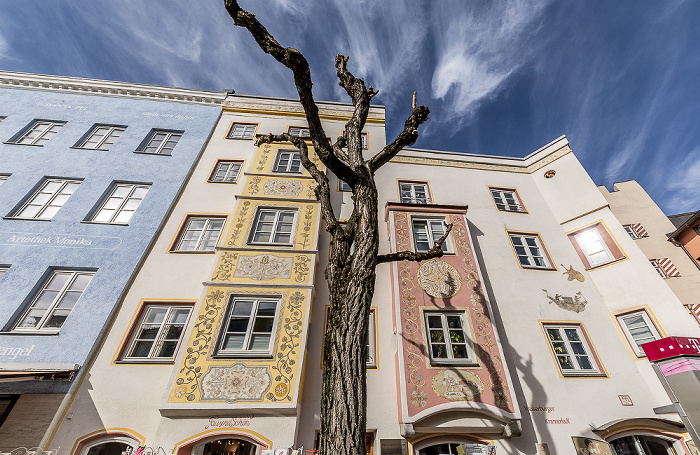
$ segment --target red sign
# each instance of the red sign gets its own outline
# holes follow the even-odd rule
[[[700,338],[672,337],[669,337],[647,343],[641,346],[646,354],[649,361],[653,361],[666,359],[681,356],[700,356]]]

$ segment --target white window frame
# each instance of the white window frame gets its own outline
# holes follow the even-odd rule
[[[170,156],[184,133],[183,131],[178,131],[154,129],[150,134],[147,140],[138,151],[145,154],[162,155]],[[164,133],[165,137],[159,140],[156,140],[156,135]],[[148,151],[147,148],[156,147],[156,151]],[[171,146],[167,146],[167,144],[172,141],[176,142]]]
[[[269,207],[259,207],[256,214],[249,238],[248,244],[275,245],[279,245],[292,246],[294,241],[294,236],[296,224],[297,213],[297,209],[292,209]],[[275,212],[275,217],[268,241],[254,241],[255,235],[262,231],[259,228],[261,214],[265,212]],[[279,230],[280,217],[282,213],[292,213],[293,215],[292,225],[289,233],[290,237],[289,242],[278,242],[274,241],[274,237],[281,233]]]
[[[18,320],[13,330],[16,332],[49,332],[56,333],[60,331],[63,321],[59,327],[44,327],[50,318],[55,314],[63,300],[69,292],[80,293],[80,294],[66,316],[67,318],[80,300],[95,274],[95,272],[90,272],[70,270],[54,270],[46,279],[23,314]],[[27,318],[44,293],[53,279],[60,274],[69,274],[70,276],[63,285],[60,290],[49,290],[49,292],[57,291],[56,295],[45,310],[42,316],[34,326],[21,327],[22,322]],[[80,276],[84,276],[91,277],[83,290],[79,291],[69,289]]]
[[[1,185],[6,181],[7,181],[10,176],[11,175],[0,175],[0,185]]]
[[[573,236],[585,257],[586,257],[591,268],[597,267],[611,262],[615,261],[615,257],[600,234],[597,228],[597,225],[576,232]],[[592,252],[587,251],[587,246],[592,246],[598,241],[603,248]],[[594,262],[591,255],[597,255],[600,253],[604,253],[608,257],[604,259],[599,259]],[[596,237],[593,241],[586,242],[585,236]]]
[[[36,119],[23,131],[21,135],[11,142],[12,144],[41,146],[57,133],[58,130],[66,124],[66,122],[45,120]],[[36,131],[40,131],[37,136],[27,140],[28,136]]]
[[[122,361],[172,361],[175,357],[184,337],[185,332],[192,310],[192,305],[170,304],[151,303],[144,305],[138,322],[133,328],[130,335],[130,339],[122,357]],[[181,326],[181,331],[173,352],[172,356],[165,357],[155,356],[165,342],[172,342],[175,340],[165,338],[170,327],[175,325]],[[138,341],[151,341],[152,344],[147,355],[141,357],[132,355]],[[151,311],[165,309],[166,313],[163,319],[160,323],[145,323]],[[139,338],[140,333],[145,325],[159,326],[156,334],[154,338]],[[183,310],[187,310],[187,315],[184,322],[175,324],[172,321],[177,312]]]
[[[71,193],[64,193],[64,191],[69,184],[73,184],[80,185],[81,181],[69,179],[46,179],[41,185],[13,216],[13,218],[43,220],[51,220],[55,213],[49,217],[44,217],[43,214],[51,207],[58,207],[56,214],[77,188],[76,186]],[[21,214],[30,206],[38,206],[40,207],[34,216],[25,216]],[[46,193],[43,190],[52,182],[57,182],[61,184],[54,192]],[[50,197],[44,202],[40,204],[33,203],[41,194],[50,194]],[[67,196],[65,201],[59,205],[53,204],[59,196]]]
[[[411,231],[414,250],[417,252],[426,252],[433,248],[438,239],[445,233],[445,218],[417,217],[411,217]],[[416,238],[416,223],[424,222],[427,230],[427,240],[429,245],[429,249],[419,249]],[[446,253],[452,253],[450,239],[449,235],[442,244],[442,250]],[[435,238],[435,228],[430,224],[434,222],[439,222],[442,229],[440,235]]]
[[[497,209],[500,211],[522,213],[527,213],[522,203],[516,190],[515,189],[493,188],[489,188],[491,194]]]
[[[646,311],[643,309],[622,314],[615,316],[625,336],[628,343],[637,356],[638,357],[647,357],[644,351],[638,343],[631,331],[627,321],[629,319],[641,316],[646,327],[652,335],[652,339],[648,339],[645,343],[661,339],[662,337]]]
[[[424,318],[427,348],[431,364],[477,364],[472,342],[472,336],[470,332],[470,326],[468,322],[464,311],[432,311],[424,311]],[[458,316],[461,324],[461,331],[464,337],[464,343],[454,343],[458,345],[464,345],[467,355],[465,358],[455,358],[453,351],[453,343],[450,336],[450,330],[447,319],[448,316]],[[434,357],[433,352],[433,344],[430,325],[429,318],[436,315],[440,316],[441,324],[440,330],[443,336],[443,342],[447,356],[446,358],[438,357]]]
[[[77,147],[82,149],[108,151],[110,148],[102,148],[102,147],[106,141],[114,136],[117,131],[119,133],[114,140],[115,142],[121,135],[125,131],[126,127],[113,125],[101,124],[95,124],[90,131]],[[91,147],[86,147],[87,143],[95,136],[100,128],[108,128],[108,132],[99,140],[95,146]],[[108,145],[113,145],[113,143]]]
[[[377,332],[376,330],[377,324],[376,316],[377,318],[376,309],[374,308],[370,308],[369,322],[368,329],[368,338],[367,347],[368,351],[367,355],[366,366],[368,368],[377,368],[378,364],[377,359],[377,338],[376,340]]]
[[[658,263],[656,259],[649,259],[650,263],[652,266],[663,279],[669,278],[669,277],[663,269]]]
[[[546,340],[548,344],[556,365],[560,372],[564,376],[600,376],[602,372],[595,355],[593,349],[584,333],[582,325],[578,324],[555,324],[545,323],[543,326]],[[560,364],[559,357],[568,357],[575,368],[569,369],[563,369]],[[582,368],[580,363],[578,357],[586,357],[592,367],[591,369]],[[564,331],[574,329],[577,333],[579,340],[570,340]],[[558,330],[562,340],[551,340],[548,330]],[[575,354],[571,343],[579,343],[583,349],[584,354]],[[558,353],[553,343],[557,342],[563,343],[566,352]]]
[[[115,183],[111,192],[104,200],[100,207],[92,218],[91,222],[105,224],[111,224],[128,225],[136,211],[145,197],[151,185],[131,183]],[[103,210],[106,210],[105,207],[108,202],[115,197],[114,194],[121,188],[127,188],[129,189],[128,193],[124,196],[116,209],[109,209],[115,211],[107,221],[98,221],[97,218]],[[115,221],[124,211],[127,204],[132,201],[138,200],[137,206],[131,210],[131,215],[128,220],[117,222]],[[136,198],[132,197],[137,189],[145,189],[146,191],[141,198]]]
[[[421,182],[399,181],[399,194],[401,203],[419,204],[423,205],[432,203],[430,192],[427,182]],[[425,197],[423,198],[416,197],[416,190],[418,187],[422,187]],[[407,197],[402,196],[405,189],[411,195]]]
[[[5,273],[9,270],[10,266],[0,266],[0,280],[3,278]]]
[[[229,302],[226,318],[222,326],[216,352],[216,356],[246,356],[250,357],[269,356],[272,354],[272,350],[275,344],[277,328],[282,301],[279,297],[271,296],[238,296],[232,295]],[[223,347],[228,333],[240,333],[238,332],[228,332],[228,327],[233,317],[233,313],[236,303],[241,301],[254,301],[253,306],[249,315],[246,331],[244,335],[243,346],[242,350],[225,350]],[[272,328],[269,334],[270,338],[268,344],[268,349],[264,350],[251,350],[251,339],[254,334],[253,330],[258,313],[259,307],[261,302],[275,302],[275,314]]]
[[[218,160],[208,180],[211,183],[227,183],[234,184],[238,183],[238,177],[242,168],[243,162],[235,160]],[[227,166],[224,172],[223,178],[219,180],[218,175],[223,166]]]
[[[291,126],[289,127],[288,128],[288,134],[295,137],[306,138],[310,138],[310,129],[307,127],[295,127]]]
[[[514,232],[508,232],[510,242],[519,265],[524,268],[550,269],[554,269],[547,252],[539,235],[535,234]],[[532,248],[538,248],[540,255],[533,254]],[[514,238],[520,239],[522,245],[516,245]],[[541,258],[544,265],[538,265],[536,259]],[[535,245],[529,245],[527,240],[534,240]],[[529,264],[524,264],[521,258],[526,258]],[[524,254],[519,252],[517,248],[521,248],[524,250]]]
[[[226,136],[227,139],[253,139],[255,135],[258,125],[257,123],[253,124],[234,122],[231,126]]]
[[[175,245],[170,252],[200,253],[213,253],[217,247],[210,249],[204,249],[204,234],[209,231],[214,232],[216,231],[210,228],[212,221],[216,220],[222,222],[216,241],[216,245],[218,245],[220,239],[226,223],[226,217],[216,216],[202,216],[195,215],[191,216],[188,216],[183,226],[178,235]],[[191,223],[197,220],[204,220],[205,223],[201,231],[197,230],[199,233],[196,245],[194,249],[182,249],[182,243]]]
[[[352,189],[348,183],[343,180],[339,178],[338,181],[338,190],[341,192],[350,192],[353,190]]]
[[[301,174],[303,167],[301,163],[300,153],[299,150],[282,149],[278,151],[273,168],[273,172],[282,173]],[[287,165],[281,165],[280,162],[283,156],[288,154]],[[298,166],[294,166],[295,162],[298,163]],[[297,170],[293,169],[297,168]]]

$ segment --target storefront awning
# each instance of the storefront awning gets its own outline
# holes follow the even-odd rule
[[[81,365],[75,364],[38,364],[4,363],[0,363],[0,383],[7,382],[42,380],[71,380],[73,376],[79,369]]]

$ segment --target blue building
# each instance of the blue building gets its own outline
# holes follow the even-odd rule
[[[25,445],[36,445],[71,392],[107,326],[124,293],[198,159],[221,112],[224,93],[0,71],[0,452]]]

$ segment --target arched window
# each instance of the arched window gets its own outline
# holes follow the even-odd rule
[[[232,436],[219,436],[200,443],[192,450],[192,455],[258,455],[258,444],[243,438]]]
[[[675,455],[672,442],[658,437],[647,435],[631,435],[611,440],[610,445],[614,448],[616,455]]]
[[[132,453],[138,445],[139,442],[127,436],[107,436],[102,438],[92,441],[84,446],[80,453],[83,455],[128,455]]]

